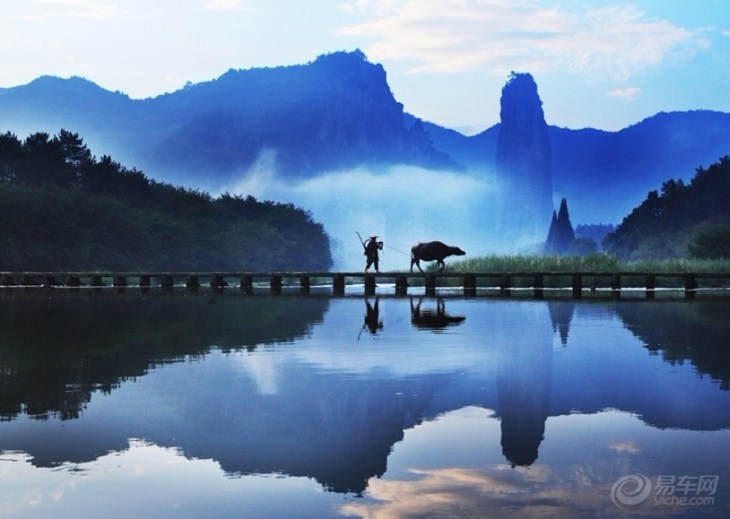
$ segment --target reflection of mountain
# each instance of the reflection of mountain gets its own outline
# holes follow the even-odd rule
[[[20,405],[33,398],[50,404],[35,406],[45,410],[57,409],[78,380],[87,390],[82,399],[88,405],[77,421],[17,419],[0,423],[0,448],[29,452],[38,466],[93,460],[111,450],[125,450],[129,438],[141,438],[163,446],[178,446],[187,457],[216,460],[228,474],[279,473],[316,478],[327,490],[361,492],[370,478],[385,473],[389,453],[410,426],[471,404],[494,410],[501,421],[501,444],[505,458],[515,466],[534,463],[550,417],[573,412],[590,413],[610,408],[631,412],[654,426],[693,429],[730,428],[730,393],[687,370],[676,370],[642,348],[616,317],[628,312],[642,330],[671,319],[675,336],[693,335],[698,344],[715,341],[714,352],[727,336],[727,324],[710,317],[728,305],[702,307],[697,303],[622,302],[576,303],[573,311],[541,301],[499,301],[453,298],[445,303],[454,314],[465,317],[453,339],[410,325],[410,301],[405,298],[380,298],[377,320],[384,324],[372,340],[356,340],[363,323],[363,300],[358,298],[272,297],[89,297],[65,297],[49,306],[40,298],[0,299],[2,399],[6,418],[16,417]],[[567,347],[553,349],[555,322],[565,324]],[[58,338],[30,330],[41,317]],[[157,370],[131,383],[119,384],[155,366]],[[89,400],[89,393],[100,387],[113,390]],[[196,355],[195,362],[160,364]],[[56,369],[45,354],[65,363]],[[45,386],[40,372],[53,374]],[[68,355],[69,343],[81,355]],[[226,348],[208,350],[211,344]]]
[[[309,305],[293,305],[290,298],[248,298],[195,296],[191,297],[125,297],[117,294],[86,297],[73,294],[49,299],[41,295],[15,297],[5,293],[0,301],[0,419],[12,418],[22,411],[29,415],[41,416],[55,414],[64,419],[77,418],[95,390],[108,392],[119,386],[121,382],[141,376],[156,365],[205,354],[214,345],[224,348],[254,348],[258,345],[291,340],[304,335],[314,322],[321,321],[329,303],[326,298],[312,298]]]
[[[538,329],[531,334],[515,339],[508,355],[505,354],[503,367],[497,381],[497,408],[501,421],[503,454],[512,465],[529,466],[537,460],[539,446],[542,441],[549,409],[551,377],[552,343],[549,333]]]

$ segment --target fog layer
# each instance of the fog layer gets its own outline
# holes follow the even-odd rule
[[[408,270],[410,262],[410,247],[420,241],[438,240],[463,248],[467,253],[466,258],[501,252],[514,252],[531,242],[532,238],[518,239],[512,236],[499,237],[494,230],[496,204],[499,199],[493,182],[484,175],[479,176],[448,171],[436,171],[407,166],[396,166],[374,170],[363,167],[350,170],[324,173],[314,178],[297,182],[282,179],[277,175],[275,152],[268,151],[261,154],[254,167],[242,173],[240,180],[227,188],[229,193],[294,204],[311,212],[314,219],[323,224],[332,241],[335,270],[363,270],[365,263],[362,246],[357,233],[364,239],[374,235],[386,243],[380,261],[380,270]]]

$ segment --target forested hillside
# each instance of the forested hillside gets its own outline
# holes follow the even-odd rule
[[[707,168],[699,167],[688,185],[681,180],[668,180],[662,185],[661,192],[651,191],[641,205],[632,211],[613,232],[607,235],[603,242],[604,248],[624,259],[639,259],[693,256],[703,258],[730,258],[730,160],[730,156],[725,156]]]
[[[327,270],[332,263],[329,239],[322,225],[313,221],[309,213],[290,204],[257,201],[256,198],[224,195],[214,198],[201,191],[180,188],[150,180],[139,170],[125,168],[108,156],[94,157],[78,135],[62,130],[55,136],[40,132],[21,140],[11,132],[0,135],[0,270],[88,270],[92,269],[129,270]]]

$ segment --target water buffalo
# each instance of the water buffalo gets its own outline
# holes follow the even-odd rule
[[[411,260],[410,269],[412,273],[414,263],[422,273],[423,272],[419,262],[420,260],[427,261],[436,261],[440,271],[444,269],[445,265],[443,260],[450,255],[462,256],[466,253],[458,247],[449,246],[439,241],[432,241],[430,242],[421,242],[411,248]]]

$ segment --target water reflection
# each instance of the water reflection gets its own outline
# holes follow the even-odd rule
[[[512,466],[529,466],[537,460],[539,446],[543,439],[545,424],[548,416],[551,389],[552,335],[536,328],[530,335],[524,334],[512,341],[509,353],[500,357],[502,361],[497,378],[497,410],[501,420],[501,443],[504,456]]]
[[[424,298],[422,297],[418,298],[417,302],[414,306],[414,298],[410,297],[411,323],[417,328],[435,331],[439,331],[450,326],[458,325],[465,320],[465,316],[447,314],[445,307],[445,301],[443,297],[438,297],[435,301],[435,309],[430,308],[424,309],[421,308]]]
[[[722,389],[726,390],[730,389],[730,374],[728,370],[728,350],[727,345],[729,316],[726,305],[713,304],[705,301],[690,305],[683,305],[673,301],[664,301],[649,305],[616,305],[616,312],[625,325],[650,351],[661,354],[664,360],[672,364],[680,364],[687,362],[693,364],[702,376],[707,375],[712,379],[719,382]]]
[[[576,304],[574,301],[548,301],[547,304],[554,332],[559,333],[560,341],[563,346],[567,345],[568,338],[571,320],[572,320]]]
[[[279,474],[316,480],[325,490],[362,495],[378,492],[378,482],[397,468],[396,454],[412,432],[471,408],[469,427],[488,429],[460,445],[490,453],[483,466],[460,470],[434,461],[444,439],[434,437],[410,457],[435,467],[407,476],[431,485],[452,485],[470,478],[480,485],[517,485],[524,500],[523,466],[533,470],[532,477],[556,463],[554,442],[570,440],[573,448],[599,460],[613,453],[632,457],[648,446],[603,422],[603,426],[615,432],[605,450],[596,449],[590,427],[573,416],[603,416],[607,409],[621,410],[640,423],[664,429],[721,431],[730,427],[729,357],[724,345],[728,332],[725,303],[507,301],[452,298],[367,298],[363,298],[227,296],[202,293],[196,296],[132,296],[0,297],[0,410],[0,450],[29,454],[25,462],[40,467],[93,463],[110,453],[130,451],[130,439],[138,438],[191,460],[213,460],[225,475]],[[708,463],[720,453],[708,451],[700,455]],[[570,416],[572,425],[550,429]],[[477,451],[449,456],[479,458]]]
[[[78,418],[95,391],[110,393],[126,381],[133,381],[157,366],[194,356],[203,356],[214,345],[224,350],[243,349],[252,351],[258,346],[291,341],[305,335],[315,322],[321,322],[329,304],[328,298],[311,298],[305,306],[290,298],[266,298],[254,299],[198,296],[146,297],[82,294],[48,297],[4,294],[0,299],[0,420],[9,420],[22,413],[38,418],[56,416],[62,419]]]
[[[364,319],[364,323],[361,332],[367,329],[371,335],[376,335],[378,331],[383,329],[383,323],[379,315],[379,298],[376,297],[374,303],[371,303],[369,298],[365,297],[366,313]]]

